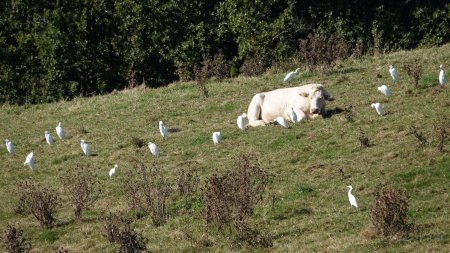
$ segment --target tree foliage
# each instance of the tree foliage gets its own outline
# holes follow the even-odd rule
[[[131,74],[137,82],[153,87],[164,85],[179,78],[176,74],[179,69],[193,71],[193,66],[201,62],[205,55],[212,56],[222,53],[225,59],[231,63],[231,68],[239,69],[245,60],[259,57],[267,67],[274,62],[299,55],[298,39],[305,39],[309,33],[343,38],[351,49],[358,44],[371,53],[413,48],[420,46],[440,45],[449,42],[450,4],[444,0],[428,1],[402,0],[398,1],[373,1],[351,0],[328,1],[260,0],[185,1],[179,0],[133,0],[113,1],[91,0],[55,1],[34,0],[6,0],[0,2],[0,103],[39,103],[103,93],[127,87]]]

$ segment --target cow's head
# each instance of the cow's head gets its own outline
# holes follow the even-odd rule
[[[318,86],[313,86],[309,92],[301,94],[302,95],[309,98],[310,100],[310,113],[313,114],[323,114],[325,109],[325,104],[326,100],[330,101],[334,101],[334,97],[329,94],[323,87],[322,85],[316,85]]]

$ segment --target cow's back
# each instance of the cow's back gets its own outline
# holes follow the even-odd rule
[[[298,103],[304,103],[306,98],[299,95],[297,91],[299,87],[293,87],[291,88],[283,88],[263,93],[264,95],[264,101],[262,107],[262,112],[261,117],[266,123],[274,121],[275,118],[279,116],[286,118],[288,117],[288,107],[291,106],[297,107]]]

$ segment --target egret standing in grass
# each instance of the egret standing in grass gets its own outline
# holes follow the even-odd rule
[[[442,63],[440,66],[439,77],[439,81],[440,85],[444,85],[447,82],[445,74]]]
[[[168,130],[167,128],[162,121],[159,121],[159,127],[160,133],[163,138],[163,139],[167,139],[169,134],[168,135]]]
[[[149,149],[152,154],[153,155],[157,157],[158,157],[160,152],[159,149],[155,143],[149,142],[148,145]]]
[[[28,165],[34,172],[35,169],[35,164],[34,157],[33,159],[34,153],[32,152],[28,154],[24,163],[24,166]]]
[[[397,70],[391,65],[389,65],[389,72],[394,82],[397,82],[399,78]]]
[[[118,166],[116,163],[112,169],[110,169],[109,174],[110,179],[111,178],[115,175],[116,171],[116,170],[118,167]]]
[[[296,112],[295,112],[293,107],[291,106],[289,109],[289,116],[291,120],[294,124],[298,122],[298,118]]]
[[[376,89],[380,90],[379,91],[387,97],[390,97],[391,96],[391,92],[390,90],[387,86],[383,84],[384,85],[382,85]]]
[[[288,73],[283,80],[283,81],[288,82],[292,80],[298,73],[300,70],[300,68],[297,68],[295,71],[291,72]]]
[[[91,153],[90,148],[88,143],[87,143],[83,140],[81,140],[80,143],[82,149],[85,156],[90,156]]]
[[[46,142],[50,145],[52,145],[54,142],[53,138],[49,132],[47,131],[46,130],[44,135],[45,135]]]
[[[220,132],[213,132],[212,136],[213,142],[216,145],[220,143],[221,139],[222,139],[221,134]]]
[[[353,205],[356,209],[358,207],[357,205],[356,198],[352,195],[351,190],[352,192],[352,186],[347,186],[349,189],[348,194],[348,198],[351,205],[352,207]]]
[[[6,139],[5,142],[6,147],[9,154],[12,154],[14,151],[14,146],[12,142],[8,139]]]
[[[378,115],[383,116],[384,116],[384,109],[382,104],[377,102],[378,103],[372,103],[371,106],[372,108],[376,108],[375,109],[378,114]]]
[[[57,134],[60,139],[64,139],[65,137],[65,133],[61,125],[61,122],[59,122],[56,128],[56,130]]]
[[[284,118],[280,116],[276,118],[275,121],[277,123],[283,127],[286,128],[288,128],[288,123],[285,118]]]
[[[237,125],[240,130],[243,131],[245,130],[245,127],[247,123],[248,119],[247,120],[247,115],[246,113],[242,113],[239,117],[238,115],[237,121]]]

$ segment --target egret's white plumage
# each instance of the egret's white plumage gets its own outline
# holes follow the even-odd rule
[[[112,178],[116,172],[116,170],[118,167],[118,166],[116,163],[112,169],[110,169],[109,173],[109,177]]]
[[[60,139],[64,139],[65,137],[65,133],[61,125],[61,122],[59,122],[56,128],[56,130],[57,134]]]
[[[376,108],[375,109],[378,114],[378,115],[383,116],[384,116],[384,108],[382,104],[377,102],[378,103],[372,103],[371,106],[372,108]]]
[[[45,135],[46,142],[50,145],[52,145],[54,142],[53,138],[49,132],[47,131],[46,130],[44,135]]]
[[[298,118],[296,112],[295,112],[293,107],[290,107],[289,110],[289,116],[291,120],[294,124],[298,122]]]
[[[14,151],[14,146],[12,142],[10,140],[6,139],[5,142],[5,143],[8,153],[12,154]]]
[[[356,209],[358,206],[357,207],[356,197],[355,199],[354,194],[353,196],[351,192],[352,190],[352,186],[347,186],[349,189],[348,194],[348,198],[351,205],[352,207],[353,205]]]
[[[162,139],[167,139],[169,134],[168,135],[168,130],[167,128],[162,121],[159,121],[159,128],[161,135],[164,138]]]
[[[213,132],[212,136],[213,142],[215,145],[220,143],[221,139],[222,139],[221,134],[220,132]]]
[[[242,113],[239,117],[238,115],[237,121],[237,125],[240,130],[241,128],[241,131],[244,131],[245,129],[245,127],[248,121],[247,115],[246,113]]]
[[[300,68],[297,68],[295,71],[291,72],[288,73],[283,80],[283,81],[288,82],[292,80],[298,73],[300,70]]]
[[[396,82],[397,82],[399,78],[397,70],[391,65],[389,65],[389,72],[391,76],[395,83]]]
[[[82,149],[84,154],[86,155],[84,156],[90,156],[91,153],[89,144],[87,143],[83,140],[81,140],[80,143]]]
[[[28,154],[24,163],[24,166],[28,165],[34,172],[35,169],[35,164],[34,157],[33,159],[34,153],[32,152]]]
[[[159,149],[155,143],[149,142],[148,145],[150,152],[155,156],[159,156],[160,151],[159,150]]]
[[[379,87],[377,89],[383,94],[387,97],[389,97],[393,94],[391,94],[391,90],[385,85],[384,84]]]
[[[440,85],[444,85],[447,82],[445,74],[442,63],[440,66],[439,77],[439,81]]]
[[[285,128],[288,128],[288,123],[285,118],[284,118],[280,116],[276,118],[275,121],[276,122],[280,125]]]

